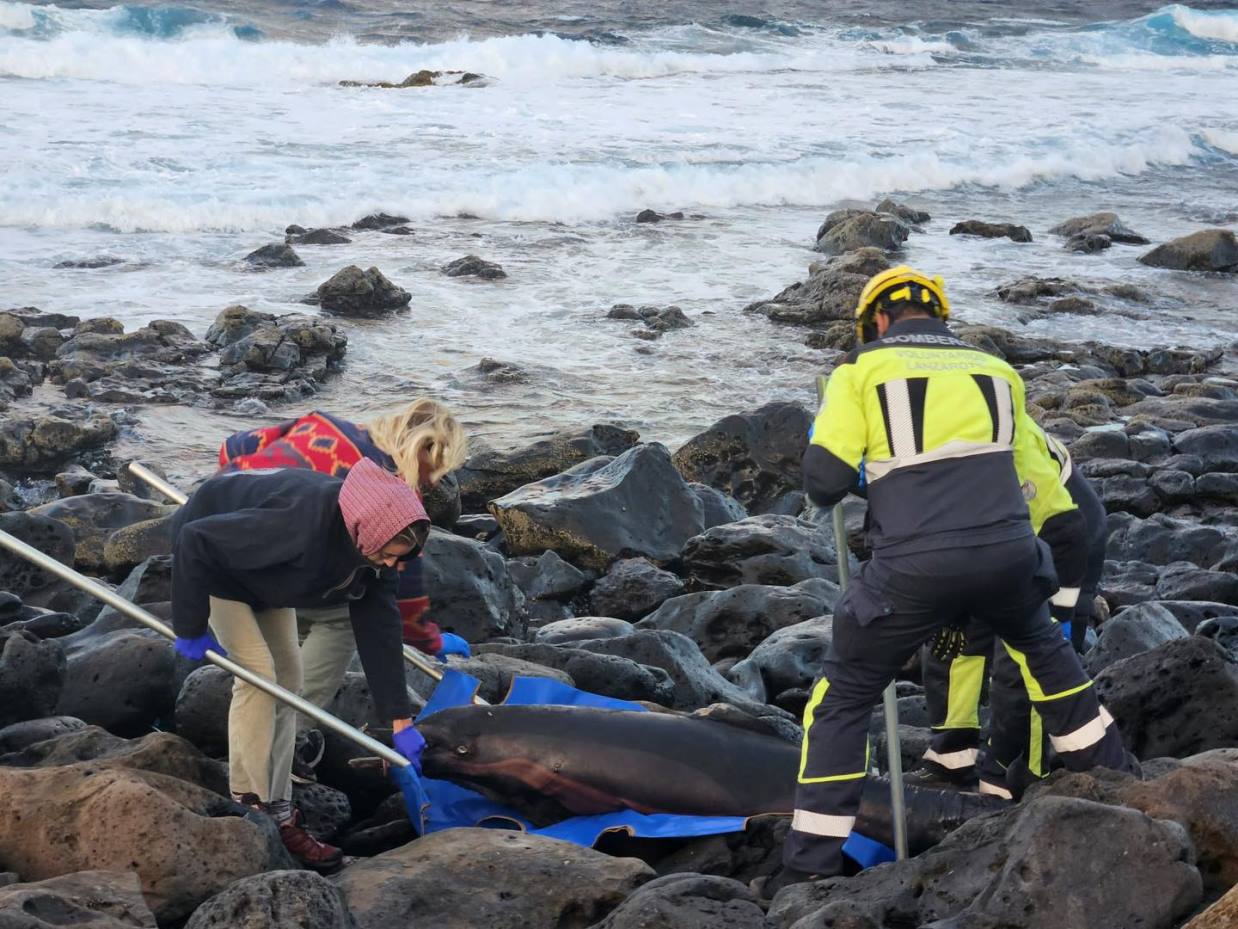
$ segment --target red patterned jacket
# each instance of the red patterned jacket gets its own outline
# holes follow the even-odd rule
[[[364,456],[392,472],[396,470],[394,460],[369,441],[368,433],[360,426],[319,411],[314,411],[302,417],[267,427],[232,434],[221,446],[219,456],[220,470],[245,470],[283,468],[303,468],[341,477]],[[430,602],[424,586],[421,555],[399,565],[398,604],[402,618],[404,642],[430,654],[436,654],[442,647],[440,629],[428,617]]]

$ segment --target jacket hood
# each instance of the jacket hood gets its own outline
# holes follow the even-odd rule
[[[420,497],[400,479],[370,460],[363,458],[348,471],[339,493],[339,506],[347,532],[359,551],[367,557],[380,551],[388,542],[411,524],[429,521]]]

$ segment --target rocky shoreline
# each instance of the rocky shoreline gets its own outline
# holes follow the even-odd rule
[[[1129,348],[1037,338],[964,320],[960,337],[1015,364],[1026,381],[1032,414],[1068,447],[1107,505],[1110,533],[1099,638],[1084,662],[1148,778],[1056,773],[1010,810],[966,823],[937,847],[909,861],[782,892],[766,912],[746,883],[775,868],[786,819],[759,816],[745,833],[651,844],[609,836],[597,851],[502,830],[455,830],[414,841],[401,802],[381,775],[348,767],[354,748],[330,736],[318,784],[296,790],[310,826],[356,859],[331,880],[293,869],[271,827],[228,801],[222,762],[229,683],[225,673],[176,657],[169,643],[31,566],[0,554],[0,873],[0,923],[38,927],[38,912],[68,914],[80,926],[362,926],[694,927],[995,929],[999,927],[1222,927],[1238,903],[1238,545],[1238,354],[1235,349]],[[811,411],[779,401],[728,416],[672,451],[617,422],[559,434],[510,452],[481,448],[428,502],[435,524],[425,559],[436,620],[475,644],[474,657],[453,664],[481,681],[483,697],[500,700],[515,674],[549,677],[600,693],[693,714],[717,704],[791,741],[829,636],[839,562],[827,516],[804,501],[798,472]],[[400,312],[410,295],[378,270],[346,267],[311,296],[321,310],[281,316],[228,306],[200,338],[179,324],[158,321],[128,332],[114,319],[85,319],[27,307],[0,311],[0,411],[48,385],[64,392],[45,412],[7,414],[0,432],[0,527],[166,617],[170,594],[169,507],[131,479],[108,447],[146,404],[178,404],[261,414],[276,406],[302,410],[346,359],[348,320]],[[743,310],[801,335],[827,371],[853,343],[852,308],[866,278],[900,260],[929,215],[886,200],[873,209],[831,213],[815,236],[823,258],[804,280]],[[1233,232],[1213,229],[1154,247],[1111,213],[1067,220],[1051,231],[1070,252],[1139,246],[1146,264],[1214,275],[1238,270]],[[996,294],[1031,319],[1107,313],[1136,320],[1156,310],[1148,295],[1125,283],[1053,278],[1010,280]],[[904,761],[912,765],[927,743],[926,713],[916,667],[899,684]],[[608,313],[648,340],[691,324],[678,307],[616,306]],[[250,255],[255,268],[290,266],[296,245],[328,244],[348,231],[289,228],[287,242]],[[350,724],[378,726],[362,675],[352,673],[332,709]],[[1031,239],[1024,227],[972,219],[951,233]],[[443,271],[501,281],[503,269],[470,255]],[[377,213],[352,227],[408,235],[404,218]],[[851,550],[862,557],[862,500],[846,504]],[[520,377],[521,370],[483,361],[478,378]],[[413,670],[408,683],[422,704],[433,686]],[[158,449],[144,462],[159,472]]]

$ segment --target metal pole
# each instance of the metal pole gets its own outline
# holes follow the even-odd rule
[[[188,500],[187,496],[153,472],[138,462],[133,462],[128,465],[129,470],[133,475],[146,483],[169,499],[178,504],[182,505]]]
[[[889,772],[891,789],[891,814],[894,830],[896,856],[899,861],[908,858],[906,814],[900,740],[898,732],[898,711],[896,685],[892,680],[883,693],[883,703],[887,743],[887,768]],[[840,590],[846,590],[850,576],[848,559],[849,555],[842,502],[834,506],[832,512]]]
[[[273,697],[397,767],[409,766],[410,762],[396,751],[349,725],[310,702],[211,650],[207,650],[205,659]],[[0,545],[37,566],[86,592],[147,627],[170,639],[176,639],[175,632],[158,618],[99,583],[79,573],[0,529]]]
[[[186,495],[138,462],[131,462],[128,467],[132,474],[174,502],[183,505],[188,499]],[[437,681],[443,680],[443,673],[438,664],[406,644],[403,648],[403,656],[407,662]],[[473,702],[479,705],[488,705],[487,701],[475,694]]]

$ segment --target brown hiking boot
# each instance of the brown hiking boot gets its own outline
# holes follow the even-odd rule
[[[294,810],[291,819],[279,825],[280,836],[288,852],[305,867],[321,874],[329,874],[338,870],[344,861],[341,849],[319,841],[302,825],[300,812]]]

